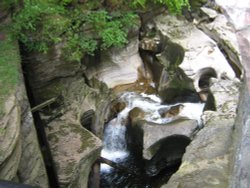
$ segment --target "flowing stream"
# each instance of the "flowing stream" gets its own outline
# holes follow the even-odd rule
[[[131,168],[136,171],[138,167],[133,160],[133,155],[132,157],[130,153],[126,141],[126,125],[129,113],[133,108],[138,107],[143,110],[145,114],[144,119],[147,121],[159,124],[165,124],[172,121],[174,117],[162,117],[160,113],[162,109],[167,110],[174,106],[178,105],[180,104],[168,105],[161,105],[162,101],[158,96],[154,95],[148,95],[144,93],[139,94],[134,92],[124,92],[118,100],[126,103],[126,107],[113,119],[106,125],[104,133],[104,146],[102,151],[101,156],[112,161],[126,166]],[[132,183],[131,184],[131,180],[125,180],[133,178],[131,174],[126,177],[117,173],[115,169],[105,164],[101,164],[101,175],[102,179],[101,183],[101,187],[151,187],[147,185],[137,185],[143,183],[143,180]],[[197,120],[198,124],[201,125],[201,117],[204,105],[204,103],[181,103],[183,106],[183,108],[178,115],[180,117]],[[130,181],[129,183],[126,181]]]

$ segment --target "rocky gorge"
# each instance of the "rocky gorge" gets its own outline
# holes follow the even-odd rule
[[[4,114],[0,120],[0,152],[0,179],[41,187],[162,187],[166,188],[225,187],[249,187],[249,134],[248,125],[249,77],[248,73],[249,25],[249,2],[231,0],[226,2],[217,0],[213,1],[197,1],[192,12],[188,11],[182,16],[171,15],[166,11],[158,10],[150,19],[146,18],[152,13],[145,13],[142,20],[130,34],[129,42],[125,47],[96,52],[95,56],[84,56],[80,63],[66,61],[62,55],[61,46],[52,46],[47,54],[26,52],[21,50],[22,64],[20,59],[19,66],[21,78],[14,91],[5,102]],[[117,170],[99,163],[101,156],[118,165]],[[0,16],[6,21],[7,14],[3,12]],[[20,54],[18,48],[15,53]]]

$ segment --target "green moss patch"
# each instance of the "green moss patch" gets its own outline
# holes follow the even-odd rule
[[[16,86],[18,82],[18,74],[19,76],[18,69],[18,65],[20,62],[20,57],[17,43],[13,41],[11,37],[10,38],[10,33],[6,25],[0,25],[0,36],[1,34],[0,43],[0,118],[3,114],[3,108],[4,102],[10,94],[13,90],[14,91]]]

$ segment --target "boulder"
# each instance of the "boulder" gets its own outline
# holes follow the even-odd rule
[[[234,119],[214,118],[213,120],[209,121],[203,129],[199,131],[194,139],[191,143],[186,149],[186,153],[184,155],[182,159],[182,163],[179,169],[170,179],[167,184],[160,186],[163,188],[178,188],[209,187],[213,187],[224,188],[228,187],[229,173],[229,154],[230,148],[232,144],[232,133],[233,129]]]
[[[47,129],[47,135],[49,143],[51,147],[51,151],[55,164],[59,182],[60,187],[78,187],[87,188],[89,175],[92,166],[100,155],[101,147],[102,145],[100,140],[90,132],[77,124],[67,124],[65,121],[59,120],[52,122]]]
[[[114,98],[113,94],[110,91],[105,84],[97,80],[93,81],[93,87],[88,86],[84,81],[84,80],[78,77],[67,79],[66,89],[63,93],[64,103],[64,111],[67,111],[67,113],[59,119],[69,122],[69,123],[86,125],[82,118],[84,114],[88,111],[93,111],[94,116],[93,116],[91,121],[91,125],[89,125],[90,131],[97,135],[101,138],[103,133],[103,127],[104,123],[108,120],[110,114],[109,109],[111,102]]]
[[[175,121],[174,121],[167,124],[161,125],[144,121],[138,122],[138,126],[139,126],[143,133],[143,157],[146,159],[151,159],[152,157],[156,152],[158,148],[159,147],[155,147],[159,141],[163,139],[172,135],[181,135],[186,136],[190,138],[192,138],[194,132],[198,125],[196,121],[194,120],[188,120],[180,119]]]
[[[233,70],[222,53],[221,52],[215,42],[211,39],[204,33],[198,29],[192,24],[179,17],[176,17],[162,14],[162,15],[156,17],[154,20],[156,27],[159,32],[173,43],[177,44],[182,47],[185,51],[183,60],[179,66],[189,78],[193,80],[194,87],[197,92],[201,91],[199,84],[200,77],[206,72],[207,68],[213,69],[216,73],[217,78],[231,79],[235,78],[235,74]]]
[[[133,83],[139,78],[138,69],[141,67],[143,67],[143,63],[138,51],[139,47],[139,43],[138,39],[134,38],[130,40],[130,41],[125,48],[114,48],[101,54],[101,60],[99,63],[97,62],[93,65],[89,65],[87,69],[87,74],[88,79],[95,77],[99,80],[103,82],[110,88],[112,88],[116,86],[126,84]]]

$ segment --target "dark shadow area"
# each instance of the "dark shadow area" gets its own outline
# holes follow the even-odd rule
[[[80,120],[81,125],[88,130],[91,131],[91,127],[93,120],[93,119],[95,115],[95,114],[94,110],[89,110],[85,112],[84,112],[81,117]]]
[[[204,90],[208,90],[210,86],[210,78],[217,78],[217,76],[216,71],[212,68],[205,68],[200,70],[201,75],[199,80],[198,85],[200,88],[200,89]]]
[[[34,120],[34,124],[36,129],[38,140],[40,147],[45,164],[50,186],[54,188],[60,187],[59,186],[59,185],[54,163],[47,138],[45,131],[45,126],[46,126],[45,122],[41,120],[40,113],[37,111],[32,113]],[[30,84],[28,76],[26,73],[29,71],[26,65],[27,62],[24,60],[26,56],[26,52],[21,43],[20,46],[20,50],[22,58],[22,69],[24,77],[25,85],[27,94],[31,108],[37,105],[38,104],[35,100],[34,95],[30,86]]]

